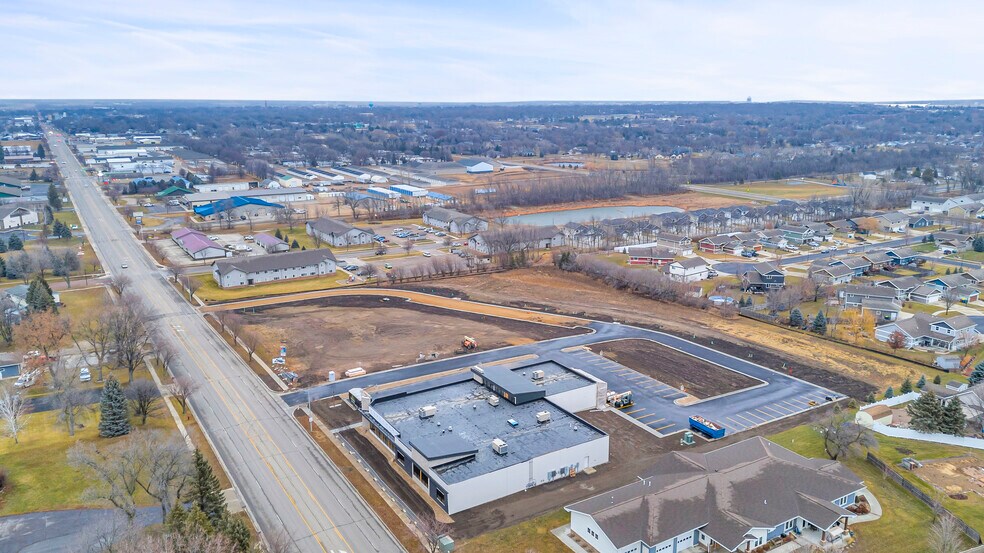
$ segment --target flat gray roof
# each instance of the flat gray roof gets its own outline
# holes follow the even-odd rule
[[[433,468],[446,484],[455,484],[550,453],[605,437],[604,433],[545,399],[538,399],[517,406],[502,399],[494,408],[486,399],[495,394],[470,378],[430,388],[404,392],[374,399],[371,409],[399,434],[397,438],[406,449],[415,449],[425,456],[441,458],[474,449],[475,458]],[[495,453],[491,446],[495,437],[505,441],[508,449],[506,456]],[[419,417],[419,408],[434,405],[437,414],[424,420]],[[542,424],[537,422],[536,413],[548,410],[551,421]],[[519,424],[514,427],[509,424],[510,418]],[[556,369],[544,367],[545,372]]]

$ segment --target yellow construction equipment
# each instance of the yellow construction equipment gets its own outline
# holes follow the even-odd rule
[[[476,349],[478,345],[477,341],[473,338],[465,335],[461,343],[462,349],[467,350],[471,350]]]

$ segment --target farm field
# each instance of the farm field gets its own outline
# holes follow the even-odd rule
[[[726,184],[705,185],[711,187],[719,187],[731,190],[771,196],[786,199],[807,199],[817,196],[843,195],[847,193],[846,188],[827,186],[792,179],[780,181],[759,181],[736,185]],[[824,182],[818,179],[807,179],[811,181]],[[802,184],[792,184],[799,182]]]
[[[265,358],[271,357],[284,339],[288,348],[289,368],[300,375],[300,384],[305,385],[327,380],[329,370],[340,372],[360,366],[370,372],[418,362],[418,356],[443,358],[454,354],[465,334],[478,340],[478,351],[577,334],[579,330],[438,308],[395,298],[391,301],[377,296],[346,296],[311,300],[278,306],[258,307],[242,314],[244,324],[264,338],[258,353]]]
[[[760,381],[654,342],[648,340],[628,339],[592,344],[589,348],[594,352],[638,372],[681,390],[700,399],[708,398],[758,385]]]

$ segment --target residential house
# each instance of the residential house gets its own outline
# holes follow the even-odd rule
[[[899,233],[903,233],[908,225],[908,216],[899,212],[888,212],[873,216],[878,220],[879,228],[882,232]]]
[[[213,277],[221,288],[228,288],[261,284],[270,282],[308,278],[336,273],[336,259],[329,249],[312,249],[292,252],[258,256],[252,256],[213,262]]]
[[[3,289],[3,297],[11,302],[15,306],[17,311],[21,314],[26,314],[28,310],[27,296],[30,288],[29,284],[17,284],[17,285]],[[61,304],[60,297],[60,292],[54,291],[52,293],[53,299],[56,304]]]
[[[899,266],[908,265],[915,262],[918,255],[919,254],[909,247],[894,247],[886,250],[885,254],[892,258],[892,265]]]
[[[814,239],[815,235],[815,231],[807,226],[799,225],[783,225],[777,228],[781,231],[788,242],[794,244],[803,244]]]
[[[916,215],[909,218],[908,227],[915,229],[919,229],[929,227],[934,225],[934,220],[932,217],[925,215]]]
[[[869,298],[864,298],[861,302],[860,306],[862,313],[871,313],[876,322],[888,322],[897,320],[901,312],[901,304],[894,301],[887,301],[879,299]]]
[[[869,251],[868,253],[862,254],[862,258],[871,264],[870,270],[890,269],[893,264],[894,259],[885,252],[883,251]]]
[[[748,270],[742,274],[743,289],[754,292],[763,292],[773,289],[782,288],[785,284],[785,274],[779,269],[770,263],[765,262],[755,264]]]
[[[878,300],[893,303],[898,303],[897,295],[895,291],[886,287],[870,285],[846,285],[837,293],[843,306],[849,308],[860,308],[864,299]]]
[[[725,247],[729,245],[740,245],[740,243],[732,237],[727,235],[719,235],[702,238],[697,243],[699,251],[703,253],[725,253]]]
[[[343,221],[326,217],[322,217],[306,223],[306,233],[334,247],[371,244],[373,240],[373,233],[366,229],[357,228]]]
[[[290,250],[290,245],[285,241],[272,235],[265,233],[257,233],[254,238],[255,243],[264,249],[265,252],[269,254],[286,252]]]
[[[979,291],[967,277],[959,273],[941,276],[927,280],[926,285],[937,288],[946,294],[955,294],[957,301],[966,304],[979,300]]]
[[[669,232],[658,232],[655,236],[657,246],[667,249],[676,254],[688,254],[693,252],[693,244],[690,238],[686,236],[668,233]]]
[[[971,284],[976,286],[980,286],[983,281],[984,283],[984,269],[971,269],[963,272],[957,273],[963,277]]]
[[[946,215],[951,218],[960,218],[973,219],[980,218],[984,210],[984,205],[980,202],[974,202],[956,206],[948,210]]]
[[[948,251],[960,252],[965,251],[971,248],[974,237],[969,235],[953,232],[938,232],[933,234],[934,239],[938,249],[944,251]]]
[[[439,207],[432,207],[422,214],[425,225],[439,227],[448,231],[454,234],[467,234],[480,232],[488,229],[488,222],[480,218],[462,213],[451,209]]]
[[[903,276],[875,283],[876,286],[884,287],[893,290],[898,301],[907,301],[911,292],[915,289],[924,285],[919,279],[913,276]]]
[[[39,224],[39,219],[38,212],[25,207],[9,205],[0,206],[0,229],[7,230],[5,229],[17,228],[28,225],[34,225]]]
[[[186,228],[181,228],[171,233],[171,239],[183,250],[194,259],[201,260],[219,257],[227,257],[232,255],[232,253],[210,239],[202,232]]]
[[[852,237],[857,230],[857,225],[853,220],[843,219],[837,219],[839,220],[828,221],[827,224],[835,235],[840,235],[848,237]]]
[[[852,270],[855,276],[861,276],[871,268],[871,263],[866,259],[860,256],[849,256],[832,261],[830,265],[842,265],[847,267]]]
[[[910,318],[879,326],[875,330],[875,336],[877,340],[887,342],[892,334],[897,331],[902,333],[905,338],[905,347],[910,348],[918,347],[948,351],[955,351],[977,343],[979,336],[976,323],[965,315],[956,315],[946,318],[931,315],[924,313],[916,313]]]
[[[564,245],[564,235],[554,226],[533,226],[527,227],[513,226],[506,229],[481,232],[468,238],[467,242],[469,247],[484,255],[491,255],[501,253],[516,253],[522,251],[549,249]]]
[[[655,247],[628,247],[624,250],[629,257],[627,263],[630,265],[654,265],[659,266],[666,265],[673,262],[675,257],[669,250]]]
[[[709,452],[677,451],[657,457],[652,467],[632,483],[567,506],[566,510],[571,513],[570,530],[598,553],[654,552],[671,553],[700,550],[733,552],[754,550],[775,538],[791,534],[809,536],[815,543],[839,541],[847,535],[850,520],[856,515],[848,509],[866,490],[863,480],[838,462],[825,459],[807,459],[762,437],[753,437]]]
[[[944,205],[946,202],[946,198],[931,196],[917,196],[912,199],[910,206],[912,210],[916,210],[921,212],[936,213],[944,213]]]
[[[759,231],[757,233],[761,238],[762,244],[767,247],[778,249],[783,249],[789,246],[789,242],[782,231],[777,229],[770,229]]]
[[[699,257],[692,257],[672,262],[668,266],[668,274],[676,280],[684,282],[692,282],[706,279],[711,268],[706,261]]]
[[[825,284],[834,285],[849,283],[855,276],[853,270],[843,265],[831,265],[824,261],[818,261],[811,265],[808,271],[809,278],[818,279]]]
[[[942,297],[942,290],[936,287],[923,284],[918,286],[910,291],[908,299],[913,302],[925,304],[934,304],[939,302]]]
[[[834,231],[830,226],[825,223],[817,223],[805,223],[804,226],[813,231],[813,237],[816,241],[823,242],[828,241],[833,239]]]

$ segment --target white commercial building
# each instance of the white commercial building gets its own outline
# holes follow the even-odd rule
[[[327,249],[316,249],[247,257],[213,262],[213,278],[221,288],[239,287],[278,281],[315,277],[336,273],[336,263],[334,255]]]

